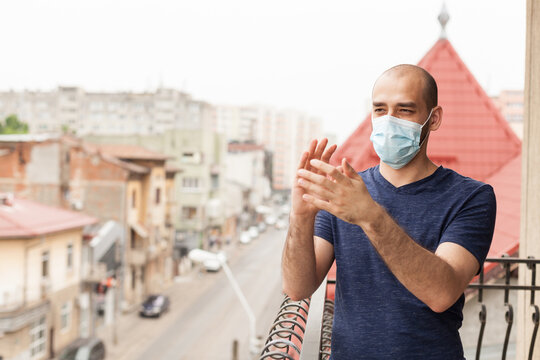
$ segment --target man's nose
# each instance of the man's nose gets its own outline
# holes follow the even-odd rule
[[[388,108],[388,110],[387,114],[394,117],[397,117],[397,109],[395,108]]]

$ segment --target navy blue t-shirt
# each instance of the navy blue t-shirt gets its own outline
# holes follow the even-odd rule
[[[368,359],[382,359],[463,360],[463,350],[458,331],[462,323],[463,296],[444,313],[436,313],[407,290],[390,271],[359,226],[348,223],[324,211],[319,211],[315,224],[315,235],[333,243],[337,269],[337,281],[335,293],[335,308],[332,338],[332,360]],[[461,175],[452,170],[440,167],[431,175],[416,182],[396,188],[383,177],[377,166],[360,173],[372,198],[385,209],[410,237],[433,253],[441,242],[453,242],[467,249],[482,265],[486,257],[493,237],[496,210],[495,196],[491,186]]]

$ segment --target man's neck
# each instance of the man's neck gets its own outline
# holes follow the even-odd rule
[[[419,153],[413,160],[401,169],[394,169],[381,161],[379,169],[382,176],[395,187],[399,187],[418,181],[431,175],[439,168],[427,157],[425,153]]]

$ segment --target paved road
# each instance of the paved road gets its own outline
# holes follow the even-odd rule
[[[107,340],[108,350],[108,359],[165,360],[231,360],[233,341],[238,339],[239,347],[239,360],[250,360],[248,348],[248,318],[231,287],[223,271],[216,273],[195,273],[171,287],[167,292],[171,298],[171,312],[157,319],[139,319],[136,314],[125,315],[118,324],[118,345],[112,345],[110,331],[100,334]],[[265,338],[282,300],[280,276],[280,260],[285,232],[270,229],[250,244],[232,249],[229,263],[234,274],[257,318],[257,334]]]

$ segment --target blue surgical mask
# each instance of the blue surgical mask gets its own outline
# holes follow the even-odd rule
[[[426,138],[427,138],[427,133],[421,145],[420,140],[422,129],[430,119],[433,109],[432,109],[426,121],[421,125],[414,122],[401,119],[390,115],[386,115],[371,119],[373,128],[370,138],[373,144],[375,152],[384,163],[395,169],[400,169],[410,162],[417,154]]]

